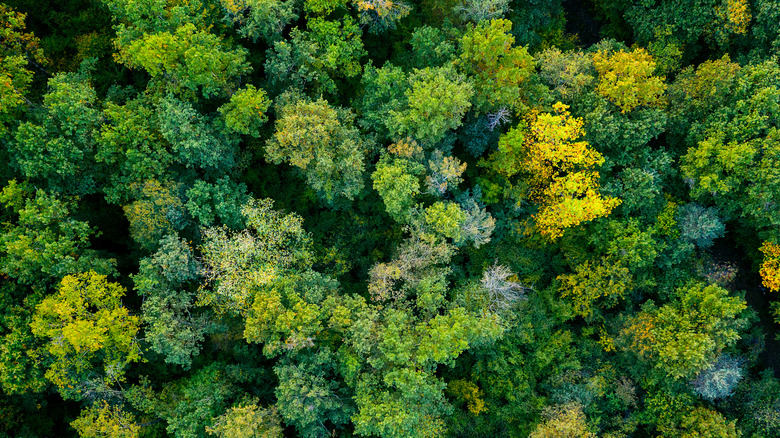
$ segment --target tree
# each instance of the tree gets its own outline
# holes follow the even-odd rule
[[[266,144],[266,153],[269,160],[277,164],[284,161],[301,170],[310,185],[327,205],[334,206],[346,200],[352,200],[363,187],[363,177],[365,156],[370,146],[362,137],[354,125],[354,116],[350,111],[330,106],[325,100],[310,101],[302,99],[284,105],[279,110],[275,134]]]
[[[472,21],[478,23],[489,20],[501,19],[510,9],[508,0],[463,0],[459,5],[455,7],[455,11],[459,13],[461,17],[464,21]]]
[[[370,32],[377,34],[396,28],[396,22],[404,18],[410,13],[412,9],[409,5],[402,1],[382,0],[356,0],[355,5],[360,15],[360,23],[368,26]]]
[[[371,175],[374,187],[384,202],[387,213],[395,220],[404,223],[410,218],[410,210],[415,204],[415,196],[420,193],[420,185],[418,175],[424,171],[423,166],[410,160],[399,158],[395,158],[390,155],[383,155],[377,164],[375,172]]]
[[[710,366],[704,369],[691,381],[691,385],[696,393],[705,399],[711,401],[724,398],[731,396],[743,376],[742,361],[728,354],[721,354]]]
[[[759,272],[762,279],[762,284],[772,291],[780,291],[780,245],[767,241],[765,241],[759,249],[764,254],[764,258]]]
[[[207,314],[200,312],[194,307],[195,291],[194,282],[200,278],[198,264],[188,243],[174,235],[167,235],[160,242],[160,248],[154,255],[140,260],[139,273],[133,276],[136,291],[144,298],[141,318],[145,325],[145,338],[149,343],[152,350],[165,357],[165,362],[177,364],[189,369],[193,359],[199,352],[205,336],[212,328],[212,322]]]
[[[268,51],[265,68],[271,87],[279,92],[291,87],[304,91],[312,88],[315,93],[324,93],[335,94],[337,90],[336,78],[355,78],[361,71],[360,58],[365,55],[359,25],[351,18],[347,16],[338,21],[330,21],[319,17],[313,18],[307,23],[307,30],[303,31],[296,27],[291,31],[289,40],[276,42]]]
[[[679,208],[677,222],[680,229],[680,233],[681,237],[694,243],[701,248],[705,249],[711,246],[714,239],[722,237],[725,232],[725,226],[719,218],[717,214],[717,210],[710,208],[706,208],[694,203],[689,203]]]
[[[89,238],[97,232],[86,222],[77,220],[71,216],[76,205],[71,199],[61,199],[42,190],[33,191],[31,185],[13,180],[0,192],[0,203],[10,210],[12,219],[7,222],[0,238],[0,272],[12,278],[20,284],[48,286],[59,281],[62,277],[90,270],[94,270],[104,274],[114,273],[114,261],[102,258],[94,251],[89,249]]]
[[[241,208],[247,228],[240,231],[231,231],[224,227],[211,227],[203,230],[203,243],[200,248],[203,260],[205,281],[198,292],[198,305],[210,306],[219,314],[246,315],[252,307],[255,292],[291,272],[305,270],[312,262],[310,238],[302,226],[302,218],[294,213],[286,214],[272,209],[273,201],[269,199],[258,200],[252,198]]]
[[[229,102],[221,106],[218,110],[224,119],[226,127],[233,132],[246,135],[250,135],[256,138],[260,136],[260,128],[267,120],[266,112],[270,103],[264,90],[255,88],[252,84],[245,87],[239,90],[231,96]]]
[[[237,144],[239,139],[235,136],[225,135],[213,126],[208,119],[200,115],[190,103],[179,100],[170,95],[160,101],[158,107],[158,116],[160,135],[171,144],[172,151],[178,159],[179,163],[188,168],[198,168],[223,174],[233,167],[237,159]]]
[[[543,412],[543,416],[546,417],[546,421],[538,425],[536,429],[532,432],[529,438],[562,438],[566,437],[587,438],[595,438],[595,435],[587,429],[586,417],[582,410],[582,406],[576,402],[547,408]]]
[[[149,180],[135,186],[137,197],[135,201],[123,207],[125,215],[130,224],[130,235],[143,248],[149,250],[156,248],[160,240],[166,235],[176,232],[184,227],[184,205],[179,194],[180,186],[172,182],[164,181]]]
[[[109,405],[107,401],[101,401],[83,410],[77,419],[70,423],[72,427],[76,430],[80,437],[85,438],[99,438],[103,437],[130,438],[136,438],[140,436],[140,426],[136,423],[133,415],[123,411],[121,407]]]
[[[539,67],[539,78],[550,87],[555,94],[556,98],[564,102],[570,101],[579,97],[596,82],[596,74],[591,56],[583,51],[575,50],[563,52],[556,47],[550,47],[536,55],[536,63]]]
[[[478,22],[476,26],[470,27],[460,40],[460,56],[456,63],[459,69],[472,79],[474,86],[473,108],[479,113],[488,113],[503,107],[519,110],[522,106],[523,89],[531,77],[535,67],[533,58],[524,47],[513,47],[515,39],[510,32],[512,24],[509,20],[499,19]]]
[[[286,359],[273,369],[280,383],[275,392],[277,399],[277,407],[287,423],[295,426],[301,437],[325,437],[331,435],[331,430],[341,427],[350,421],[350,417],[354,412],[354,407],[347,388],[335,378],[336,358],[333,353],[324,348],[319,351],[307,354],[296,363]]]
[[[227,21],[239,26],[238,32],[242,37],[251,39],[254,43],[260,38],[268,42],[273,42],[281,39],[284,28],[292,21],[298,18],[293,1],[285,1],[281,2],[265,0],[220,0]]]
[[[685,415],[682,419],[678,428],[674,428],[660,435],[661,438],[672,437],[672,436],[684,438],[737,438],[742,435],[736,427],[736,420],[728,421],[719,412],[703,407],[697,407]]]
[[[54,190],[74,195],[93,194],[96,190],[97,177],[94,167],[95,138],[102,120],[99,110],[95,108],[97,101],[97,94],[89,83],[87,72],[83,70],[77,73],[61,73],[51,78],[48,83],[49,91],[44,95],[42,107],[36,118],[38,123],[28,121],[20,124],[9,147],[10,154],[15,164],[27,179],[38,181]],[[90,65],[83,65],[87,70]]]
[[[370,64],[366,65],[361,80],[362,92],[360,98],[356,103],[356,107],[360,116],[359,123],[364,129],[373,131],[383,140],[391,137],[391,128],[390,115],[392,111],[399,111],[406,105],[405,91],[409,88],[407,74],[400,68],[387,61],[381,68],[377,68]]]
[[[25,102],[25,94],[33,79],[33,73],[27,68],[31,63],[38,64],[45,62],[44,54],[40,47],[40,41],[31,33],[24,32],[26,15],[15,11],[3,3],[0,7],[0,35],[3,41],[0,45],[0,136],[8,133],[6,124],[15,120],[19,114],[19,109]]]
[[[593,55],[593,65],[599,75],[597,90],[600,94],[619,107],[622,113],[631,112],[635,107],[660,105],[661,97],[665,90],[664,78],[652,75],[655,69],[655,63],[650,55],[642,47],[627,53],[622,50],[611,54],[600,51]]]
[[[175,380],[164,382],[161,391],[155,392],[152,388],[147,377],[142,377],[141,383],[126,391],[127,399],[136,409],[156,416],[165,422],[167,434],[179,438],[193,438],[206,437],[206,427],[219,427],[220,417],[236,399],[242,396],[241,384],[258,385],[262,371],[257,368],[214,361],[186,377]]]
[[[249,199],[247,187],[242,183],[235,183],[227,177],[222,177],[212,184],[201,180],[195,182],[193,186],[185,192],[187,200],[185,207],[191,216],[197,220],[201,226],[208,227],[219,224],[223,224],[233,229],[240,229],[244,226],[241,211],[241,206],[247,203]]]
[[[107,184],[103,189],[106,201],[116,204],[124,204],[136,197],[134,188],[148,180],[166,180],[172,177],[170,168],[177,161],[170,145],[163,137],[158,126],[158,119],[152,100],[143,96],[127,101],[122,105],[112,102],[107,102],[103,111],[104,122],[100,129],[94,160],[105,169]]]
[[[281,438],[283,430],[278,412],[275,407],[261,408],[258,404],[257,398],[252,400],[244,401],[237,405],[232,407],[223,414],[215,419],[212,426],[206,426],[206,433],[222,438]]]
[[[745,326],[745,320],[738,318],[740,314],[746,307],[746,303],[741,298],[729,296],[728,291],[718,286],[699,283],[692,283],[676,290],[676,300],[658,307],[651,301],[643,307],[642,312],[635,316],[623,333],[630,338],[630,348],[643,358],[651,360],[653,364],[667,376],[676,379],[693,377],[711,363],[722,349],[734,344],[739,338],[739,330]]]
[[[594,314],[594,304],[601,308],[609,308],[615,306],[618,300],[624,298],[626,292],[632,289],[633,279],[628,269],[621,262],[605,257],[597,261],[587,261],[575,267],[575,273],[562,275],[556,278],[561,282],[559,290],[563,298],[571,299],[575,314],[588,318]]]
[[[579,139],[583,134],[583,120],[571,116],[566,105],[559,102],[554,105],[555,114],[546,113],[532,116],[527,129],[522,124],[514,128],[501,138],[498,149],[482,164],[491,168],[505,181],[517,174],[521,175],[519,184],[507,184],[503,190],[506,198],[514,198],[518,205],[527,197],[540,208],[533,217],[536,227],[543,237],[554,240],[561,236],[566,228],[609,214],[620,202],[618,198],[602,197],[598,191],[598,172],[590,169],[603,163],[604,159],[599,153],[589,148],[588,143]]]
[[[428,146],[442,140],[447,132],[460,126],[464,115],[471,106],[470,100],[474,92],[473,86],[464,78],[456,73],[454,69],[449,67],[415,69],[409,76],[410,88],[405,91],[407,106],[401,110],[390,110],[390,131],[398,138],[409,136]]]
[[[117,283],[108,282],[105,276],[91,271],[83,274],[64,276],[57,293],[44,299],[37,307],[31,326],[34,335],[47,340],[46,351],[49,356],[50,366],[45,376],[57,386],[64,399],[80,399],[85,395],[83,389],[95,377],[107,386],[123,381],[124,367],[130,363],[140,361],[140,350],[136,338],[139,327],[139,318],[130,314],[127,308],[122,306],[121,299],[125,294],[125,289]],[[96,373],[95,366],[102,366],[102,373]]]
[[[172,32],[168,31],[146,34],[137,39],[125,42],[128,38],[122,36],[122,28],[118,33],[118,60],[130,68],[142,68],[150,75],[162,92],[182,93],[192,95],[199,93],[206,97],[225,95],[236,89],[237,78],[251,71],[246,59],[246,50],[242,48],[230,49],[217,36],[196,28],[193,23],[187,23],[177,28]]]

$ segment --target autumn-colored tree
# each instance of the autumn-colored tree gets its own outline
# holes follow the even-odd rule
[[[281,438],[283,429],[277,409],[273,407],[264,409],[258,406],[258,401],[254,399],[243,402],[236,406],[231,407],[228,411],[215,419],[212,426],[207,426],[205,430],[208,434],[222,438]]]
[[[596,435],[588,430],[585,415],[582,410],[582,406],[577,403],[568,403],[568,404],[546,408],[543,414],[545,421],[539,424],[529,436],[529,438],[562,438],[566,437],[581,438],[595,438]]]
[[[772,291],[780,291],[780,245],[767,241],[765,241],[759,249],[764,254],[764,258],[759,272],[761,276],[763,285]]]
[[[598,172],[591,170],[605,161],[601,154],[591,149],[586,141],[579,140],[583,134],[583,120],[571,116],[566,105],[558,103],[554,105],[555,114],[546,113],[532,116],[527,128],[523,125],[514,128],[501,138],[498,149],[482,164],[490,167],[510,183],[504,190],[505,196],[515,199],[518,204],[529,197],[540,209],[534,216],[537,228],[544,237],[555,240],[563,234],[564,229],[595,218],[608,215],[615,206],[619,205],[620,200],[612,197],[602,197],[598,191]],[[520,174],[519,182],[512,185],[512,176]]]
[[[620,51],[613,53],[599,51],[593,55],[593,64],[599,75],[597,90],[600,94],[619,107],[623,113],[630,112],[637,107],[660,105],[662,96],[666,88],[664,78],[653,75],[655,68],[655,62],[645,49],[639,48],[628,52]]]

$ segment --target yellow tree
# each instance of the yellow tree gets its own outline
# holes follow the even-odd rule
[[[638,48],[628,52],[620,51],[610,54],[608,52],[600,51],[593,55],[593,64],[599,75],[599,82],[597,90],[601,95],[619,107],[622,113],[629,112],[639,106],[651,106],[658,105],[665,90],[664,78],[653,75],[656,65],[651,55],[643,48]]]
[[[620,203],[619,199],[601,196],[598,190],[599,173],[592,169],[604,163],[604,158],[596,151],[590,149],[587,142],[579,140],[584,134],[582,119],[572,117],[568,111],[568,106],[558,102],[553,107],[555,113],[547,113],[532,117],[522,146],[517,169],[526,174],[525,180],[531,201],[538,205],[539,210],[534,216],[537,230],[547,238],[553,240],[561,236],[564,229],[608,214]]]
[[[773,291],[780,291],[780,245],[775,244],[767,241],[759,248],[764,255],[764,259],[759,272],[761,276],[763,285]]]

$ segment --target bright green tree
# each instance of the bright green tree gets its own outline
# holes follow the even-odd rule
[[[84,397],[97,367],[103,367],[96,378],[106,387],[124,381],[124,368],[130,363],[139,361],[141,357],[136,335],[139,329],[139,317],[130,314],[120,301],[125,294],[125,289],[117,283],[108,282],[105,276],[91,272],[64,277],[57,293],[44,299],[37,307],[31,326],[34,335],[47,341],[46,350],[50,364],[45,376],[57,386],[64,398],[79,399]]]
[[[460,40],[460,56],[456,63],[459,69],[471,78],[474,85],[474,109],[480,113],[493,112],[501,108],[518,109],[522,107],[523,87],[526,86],[535,68],[534,60],[524,47],[514,47],[515,37],[510,33],[512,24],[509,20],[499,19],[498,20],[482,21],[467,31]]]

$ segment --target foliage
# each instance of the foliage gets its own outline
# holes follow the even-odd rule
[[[82,410],[81,415],[70,424],[77,431],[80,437],[85,438],[115,437],[120,438],[135,438],[140,436],[140,426],[136,423],[133,415],[123,411],[121,407],[109,405],[105,400],[94,404],[90,408]]]
[[[166,362],[180,365],[187,368],[191,365],[192,359],[198,353],[205,334],[209,332],[211,324],[207,316],[196,313],[193,303],[194,293],[188,283],[198,279],[198,266],[192,250],[187,242],[171,234],[161,239],[159,250],[152,256],[141,260],[138,274],[133,276],[136,291],[145,298],[141,307],[146,339],[152,350],[164,356]]]
[[[57,386],[64,398],[79,399],[85,396],[85,386],[95,377],[109,386],[123,381],[124,368],[127,364],[140,360],[140,350],[135,337],[139,327],[139,317],[130,315],[127,308],[123,307],[120,301],[126,290],[117,283],[108,282],[104,276],[91,271],[86,273],[64,277],[56,294],[48,297],[38,305],[31,325],[33,334],[48,341],[46,349],[51,361],[46,377]],[[96,373],[94,367],[102,364],[103,371]]]
[[[302,170],[310,186],[315,190],[326,205],[333,206],[345,200],[352,200],[363,187],[363,177],[365,156],[370,146],[354,126],[354,115],[349,111],[330,106],[324,99],[313,101],[301,100],[287,104],[279,110],[281,116],[277,119],[275,135],[266,145],[265,151],[269,160],[277,164],[283,161]]]
[[[266,112],[270,104],[268,99],[264,90],[255,88],[253,85],[248,85],[232,95],[229,102],[219,108],[219,111],[224,118],[226,127],[231,130],[238,133],[255,137],[259,137],[260,133],[259,128],[264,124],[267,119]]]
[[[206,432],[212,435],[222,438],[277,438],[283,436],[281,422],[277,410],[273,407],[263,409],[259,407],[256,400],[249,402],[244,402],[237,406],[232,407],[225,413],[220,416],[214,421],[213,426],[206,426]]]
[[[592,438],[596,436],[592,432],[588,431],[584,413],[581,406],[577,404],[567,404],[546,409],[544,413],[546,421],[538,426],[529,436],[531,438],[561,438],[565,437]]]
[[[242,37],[250,39],[254,42],[261,38],[269,42],[281,39],[284,28],[293,20],[297,18],[297,14],[294,8],[294,3],[290,0],[281,2],[265,0],[219,0],[225,14],[225,19],[238,26],[238,32]]]
[[[761,266],[760,273],[763,285],[772,291],[780,291],[780,246],[766,240],[759,249],[764,255],[764,259]]]
[[[719,219],[715,210],[706,208],[694,203],[690,203],[679,207],[677,223],[679,227],[681,237],[691,241],[701,248],[706,248],[712,245],[713,239],[722,237],[725,231],[725,225]]]
[[[530,79],[535,66],[533,59],[524,47],[513,47],[515,39],[511,34],[511,21],[500,19],[480,22],[474,27],[469,29],[460,40],[460,56],[457,62],[458,67],[473,80],[474,88],[473,108],[480,113],[487,113],[502,107],[517,109],[522,107],[523,88]]]
[[[191,23],[187,23],[172,32],[165,31],[146,35],[126,45],[118,44],[118,60],[130,68],[142,68],[154,79],[159,80],[164,89],[179,93],[187,92],[194,93],[200,92],[204,97],[223,95],[235,90],[235,80],[243,74],[249,73],[250,68],[246,60],[246,49],[227,49],[217,36],[198,29]]]
[[[0,136],[7,133],[6,123],[13,121],[16,117],[19,108],[25,101],[25,94],[33,78],[33,74],[27,67],[30,62],[44,62],[45,58],[40,47],[40,41],[31,33],[24,32],[26,15],[15,11],[3,3],[0,7],[0,35],[3,41],[0,50]]]
[[[743,374],[742,365],[740,360],[727,354],[722,354],[708,367],[701,371],[691,383],[695,392],[702,397],[710,401],[731,396],[735,388],[742,378]]]
[[[124,212],[130,225],[130,233],[134,240],[144,249],[154,249],[164,236],[175,232],[183,227],[184,211],[184,205],[177,192],[179,188],[174,183],[149,180],[136,187],[139,199],[123,207]]]
[[[104,274],[113,273],[113,264],[111,260],[101,258],[92,250],[88,249],[90,237],[97,231],[86,222],[77,220],[71,215],[76,206],[72,200],[61,199],[42,190],[34,191],[30,185],[11,180],[0,194],[0,203],[13,213],[13,219],[5,223],[0,239],[0,272],[25,285],[57,283],[64,276],[80,273],[92,269]]]
[[[427,145],[431,145],[443,139],[447,131],[459,127],[466,112],[471,106],[470,100],[475,91],[473,85],[450,67],[415,69],[408,77],[410,87],[404,92],[408,105],[402,110],[390,110],[390,130],[398,138],[409,136]]]
[[[739,331],[745,324],[744,320],[737,318],[746,307],[745,301],[737,297],[730,297],[726,290],[714,285],[706,286],[700,283],[692,283],[676,290],[676,300],[658,307],[650,301],[623,332],[629,337],[630,348],[641,357],[652,360],[655,366],[673,379],[691,378],[708,366],[722,349],[735,343],[740,338]]]
[[[623,113],[630,112],[637,107],[660,105],[661,97],[666,88],[662,78],[652,75],[656,66],[651,56],[644,49],[640,48],[627,53],[621,50],[611,54],[599,51],[593,55],[593,65],[599,75],[598,92],[620,108]]]
[[[230,231],[225,226],[203,229],[204,241],[200,249],[204,267],[205,281],[198,292],[198,305],[212,306],[218,314],[231,313],[244,316],[252,307],[253,293],[256,288],[271,284],[287,272],[311,263],[309,237],[303,228],[300,216],[293,214],[285,214],[272,209],[273,200],[267,199],[259,200],[251,199],[242,207],[242,214],[247,227],[240,231]]]
[[[378,34],[396,27],[396,22],[407,16],[411,11],[412,7],[402,1],[384,0],[356,0],[354,4],[360,15],[360,21],[362,25],[367,25],[370,32]]]
[[[384,202],[387,213],[396,221],[405,222],[409,219],[410,209],[415,204],[414,197],[420,193],[420,184],[417,176],[425,169],[421,165],[402,158],[395,158],[390,155],[384,155],[376,165],[376,170],[372,175],[374,189],[378,192]]]
[[[315,92],[335,94],[337,90],[335,79],[356,77],[361,71],[360,58],[366,53],[361,39],[359,25],[348,16],[339,21],[329,21],[319,17],[311,19],[307,24],[308,29],[303,31],[296,27],[291,31],[289,40],[275,42],[269,51],[265,63],[266,74],[274,88],[280,91],[290,87],[306,90],[312,87]]]

